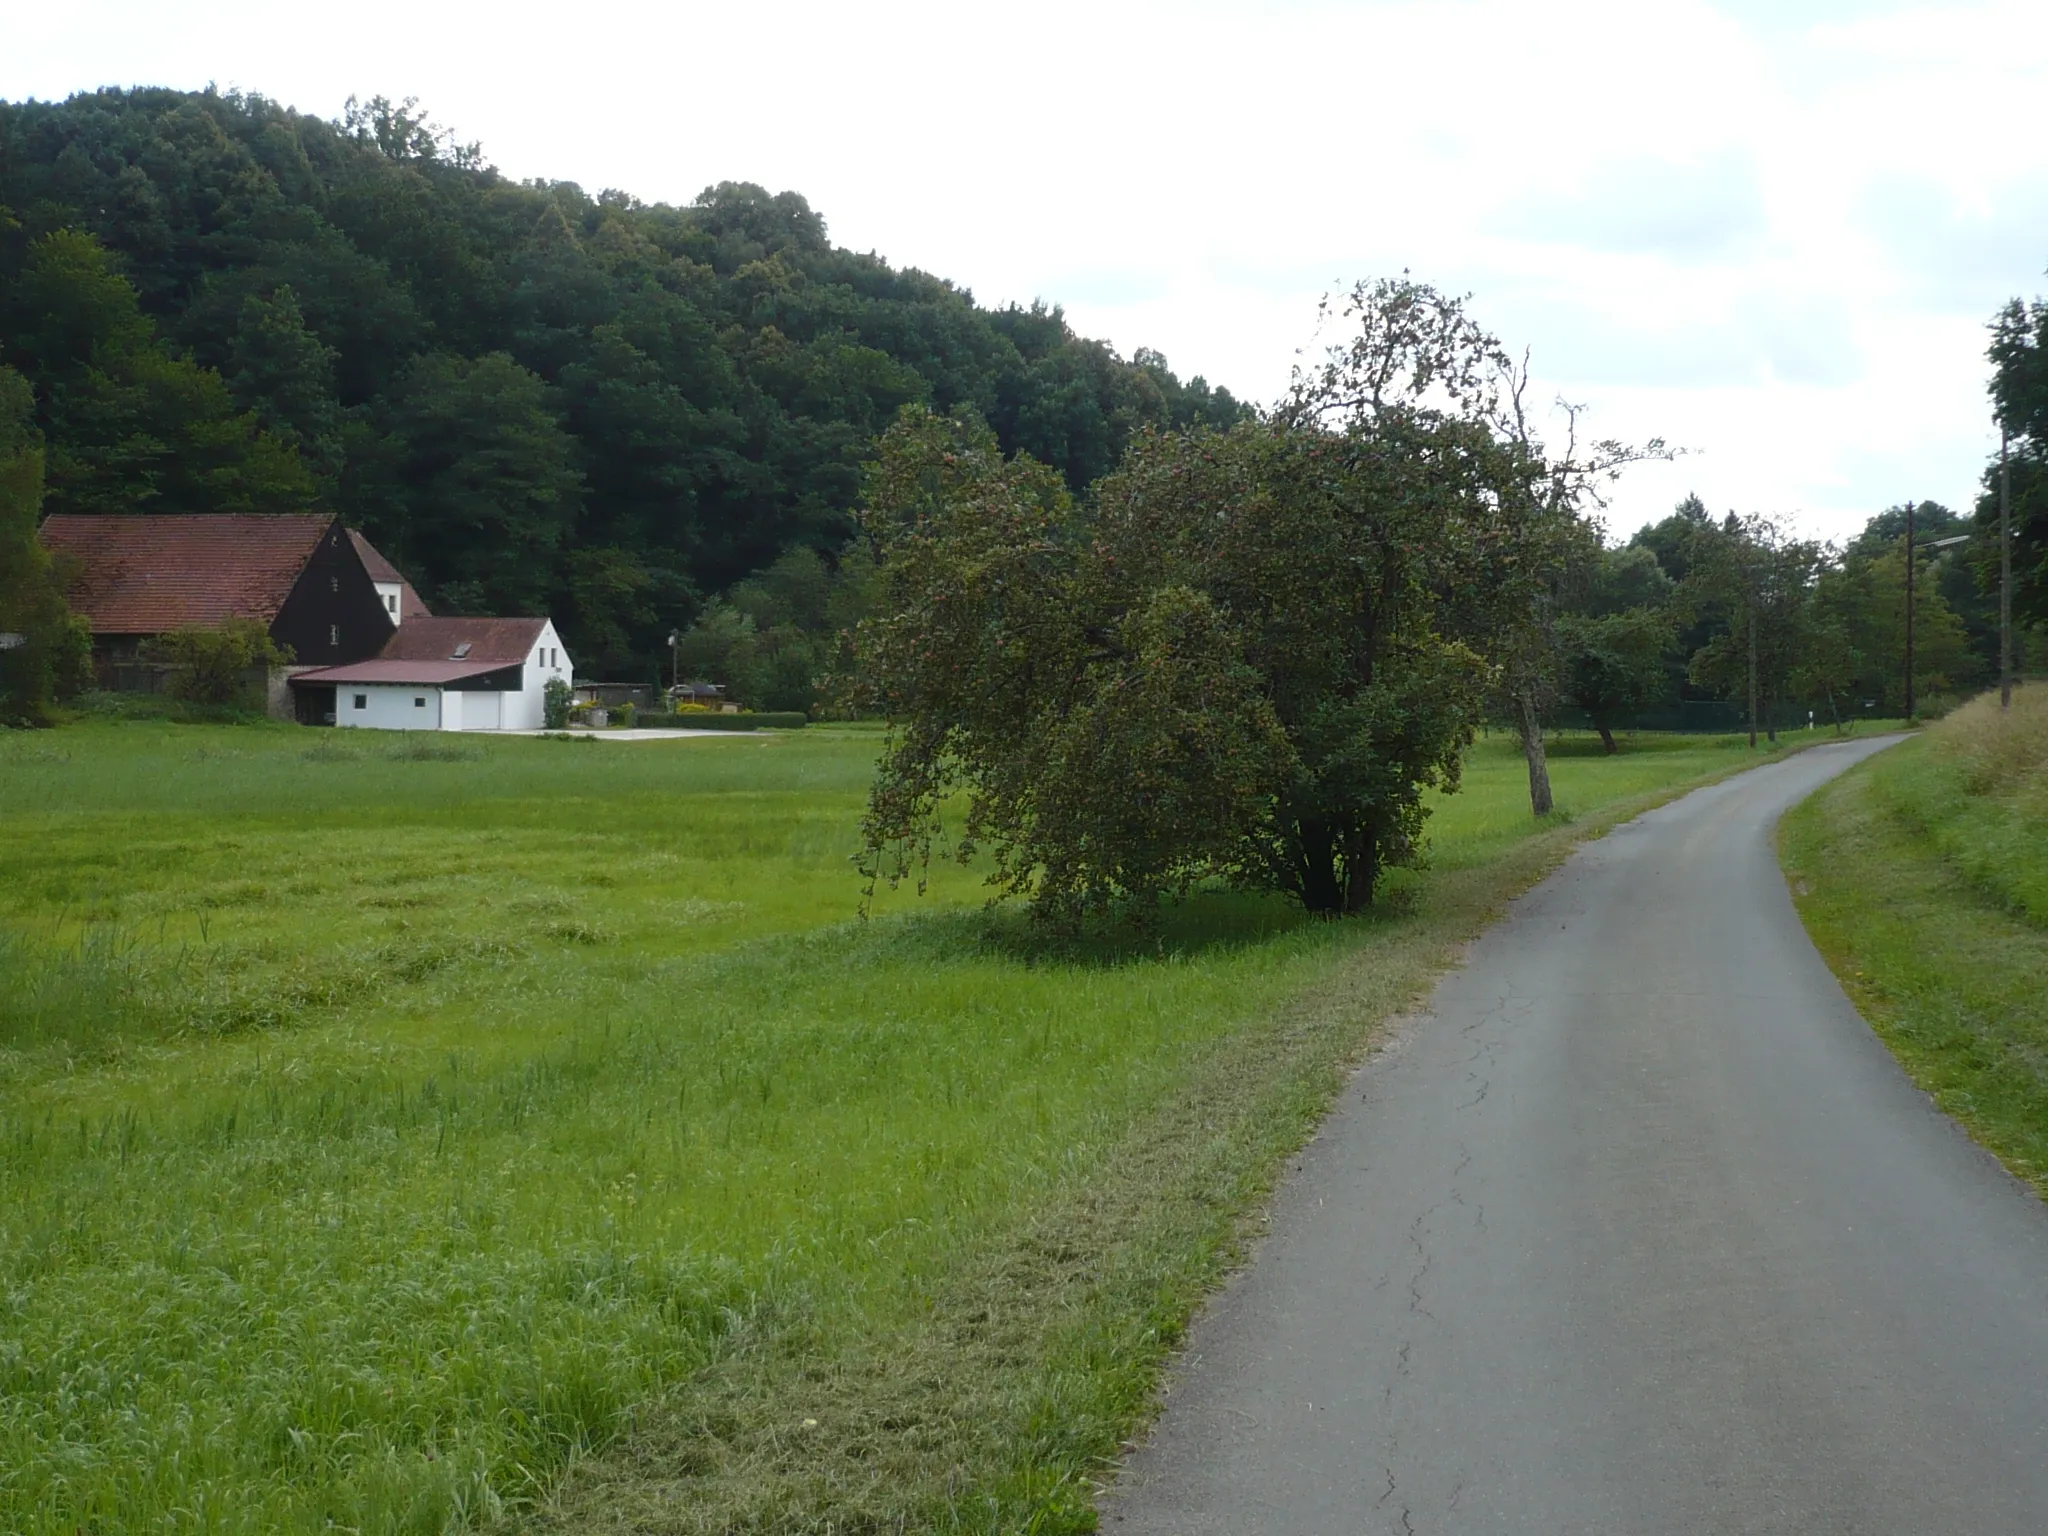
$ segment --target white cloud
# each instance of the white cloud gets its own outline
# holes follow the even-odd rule
[[[796,0],[771,8],[592,0],[581,6],[427,4],[349,21],[242,0],[108,0],[64,7],[0,0],[0,96],[51,96],[105,84],[237,85],[330,116],[349,94],[415,95],[512,175],[562,178],[677,201],[728,177],[804,192],[841,242],[952,277],[985,301],[1061,301],[1078,327],[1259,398],[1278,393],[1326,287],[1402,269],[1461,291],[1506,341],[1531,344],[1544,388],[1593,406],[1598,432],[1668,438],[1700,453],[1626,482],[1611,520],[1629,528],[1695,487],[1715,506],[1778,511],[1833,537],[1904,496],[1967,502],[1988,446],[1982,324],[2004,298],[2048,287],[2048,144],[2037,128],[2048,85],[2048,7],[1776,0],[1235,4],[862,5]]]

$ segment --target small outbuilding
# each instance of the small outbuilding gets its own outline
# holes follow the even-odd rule
[[[395,594],[403,621],[375,659],[299,673],[290,679],[301,723],[377,729],[460,731],[531,730],[543,727],[545,690],[550,680],[572,681],[572,664],[551,621],[545,618],[474,618],[404,615],[404,593]]]

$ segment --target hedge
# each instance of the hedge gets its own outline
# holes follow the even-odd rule
[[[800,712],[756,712],[727,713],[706,711],[675,714],[644,713],[637,716],[634,724],[639,728],[745,731],[759,729],[800,729],[808,723],[806,715]]]

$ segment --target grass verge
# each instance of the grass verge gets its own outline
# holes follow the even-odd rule
[[[798,1325],[733,1336],[721,1360],[648,1413],[609,1455],[580,1462],[548,1508],[541,1526],[555,1532],[1093,1532],[1100,1478],[1151,1418],[1162,1371],[1198,1307],[1240,1258],[1286,1161],[1304,1144],[1385,1022],[1412,1008],[1508,901],[1541,879],[1579,843],[1686,791],[1756,764],[1738,742],[1648,738],[1631,757],[1605,758],[1591,742],[1571,744],[1553,759],[1567,797],[1547,827],[1529,823],[1516,755],[1482,750],[1463,825],[1439,843],[1430,875],[1397,879],[1394,899],[1368,920],[1322,930],[1342,937],[1332,964],[1276,1007],[1243,1017],[1190,1060],[1180,1081],[1099,1154],[1029,1202],[899,1310],[872,1311],[859,1327],[819,1314]],[[1791,751],[1816,738],[1788,737]]]
[[[2048,687],[2021,689],[2008,716],[1987,695],[1831,783],[1787,816],[1780,830],[1781,855],[1807,928],[1857,1006],[1917,1082],[2015,1172],[2048,1197]]]
[[[849,856],[875,737],[834,728],[609,750],[574,741],[464,740],[457,755],[352,733],[119,722],[0,739],[0,940],[13,986],[0,993],[0,1529],[427,1530],[512,1524],[571,1530],[1086,1530],[1094,1477],[1147,1412],[1161,1362],[1232,1255],[1246,1219],[1387,1014],[1405,1006],[1498,907],[1589,831],[1753,759],[1736,742],[1646,739],[1612,760],[1572,743],[1554,761],[1561,816],[1535,826],[1511,743],[1476,746],[1463,793],[1437,807],[1432,871],[1399,876],[1369,922],[1313,924],[1282,904],[1215,892],[1174,912],[1158,937],[1048,955],[1007,919],[982,915],[973,871],[940,870],[929,902],[900,899],[861,925]]]

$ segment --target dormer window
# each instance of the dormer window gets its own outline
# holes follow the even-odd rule
[[[387,594],[385,600],[388,611],[394,614],[398,611],[398,599],[396,595]]]

